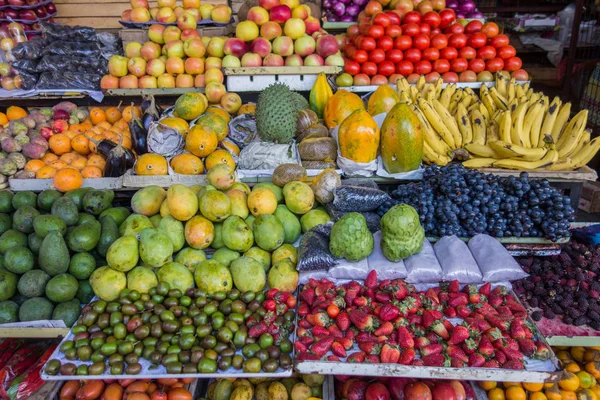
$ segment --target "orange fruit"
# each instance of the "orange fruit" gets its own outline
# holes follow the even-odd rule
[[[547,400],[547,398],[545,394],[541,392],[535,392],[530,394],[529,400]]]
[[[80,133],[85,131],[81,124],[74,124],[69,126],[69,130],[74,131],[72,132]]]
[[[75,137],[71,139],[71,146],[74,151],[82,155],[86,155],[90,153],[90,148],[89,144],[90,142],[88,138],[81,134],[79,134],[75,136]]]
[[[530,392],[538,392],[542,390],[544,386],[544,383],[529,383],[525,382],[522,384],[525,389]]]
[[[524,389],[522,387],[518,386],[512,386],[507,388],[505,392],[505,396],[507,400],[526,400],[527,396]]]
[[[99,154],[93,154],[88,158],[87,162],[87,166],[94,166],[98,167],[103,170],[106,162],[103,156]]]
[[[40,160],[29,160],[26,164],[24,168],[25,172],[36,172],[40,169],[45,166],[44,162]]]
[[[122,116],[126,123],[129,123],[133,117],[134,116],[138,117],[137,118],[141,117],[141,112],[139,108],[133,105],[131,105],[126,107],[122,113]]]
[[[60,156],[59,160],[67,164],[71,164],[77,157],[77,155],[76,153],[68,152],[70,153],[66,153]]]
[[[487,393],[488,399],[489,400],[506,400],[505,395],[503,390],[499,388],[493,388]]]
[[[179,174],[192,175],[196,175],[204,173],[204,168],[202,162],[199,158],[192,154],[187,153],[183,153],[176,156],[171,159],[170,164],[174,171]]]
[[[69,165],[79,170],[81,170],[87,166],[87,161],[88,161],[85,157],[81,156],[77,158]]]
[[[50,137],[49,142],[48,140],[50,150],[55,154],[59,156],[68,152],[71,151],[71,141],[68,136],[61,134],[57,134],[59,135],[54,135]]]
[[[585,347],[577,346],[570,349],[570,353],[573,359],[578,362],[582,362],[584,359],[584,355],[586,351]]]
[[[11,106],[7,109],[6,116],[9,121],[20,119],[28,115],[27,111],[24,108],[16,106]]]
[[[9,121],[7,115],[5,113],[1,113],[0,111],[0,125],[4,125],[8,123]]]
[[[584,371],[580,371],[575,374],[579,380],[579,387],[582,388],[587,389],[591,387],[592,385],[592,377],[588,372]]]
[[[78,135],[78,133],[69,129],[61,133],[61,134],[66,136],[70,139],[71,139],[77,135]]]
[[[185,150],[199,157],[206,157],[215,151],[218,143],[217,135],[213,129],[204,129],[202,126],[196,125],[189,130],[186,140],[185,146]]]
[[[194,249],[203,249],[209,246],[214,237],[214,226],[212,222],[201,216],[196,215],[186,222],[184,232],[187,243]]]
[[[90,110],[90,118],[93,125],[97,125],[101,123],[102,122],[106,121],[106,115],[104,111],[100,108],[96,107]]]
[[[56,161],[51,162],[47,165],[49,165],[58,170],[59,170],[68,166],[70,165],[65,162],[60,160],[56,160]]]
[[[49,164],[51,162],[58,160],[58,156],[52,153],[47,152],[41,159],[45,164]]]
[[[105,121],[103,121],[96,125],[99,127],[103,128],[105,130],[111,129],[112,127],[112,126],[109,122]]]
[[[570,391],[560,390],[561,396],[562,396],[562,400],[577,400],[577,395],[574,391]]]
[[[106,121],[111,124],[113,124],[120,120],[122,116],[120,110],[116,107],[111,107],[107,109],[105,113],[106,117]]]
[[[236,165],[232,155],[226,150],[218,149],[206,157],[205,161],[205,165],[207,170],[211,169],[215,165],[221,163],[229,166],[233,169],[235,169]]]
[[[135,164],[135,171],[136,175],[168,175],[168,169],[167,160],[163,156],[151,153],[147,153],[140,156],[137,160]]]
[[[81,170],[81,174],[83,178],[99,178],[103,176],[103,171],[99,168],[95,166],[86,166]]]
[[[564,371],[560,380],[558,383],[559,387],[563,390],[567,391],[571,391],[573,392],[578,389],[580,384],[578,376],[577,376],[570,372],[566,371]]]
[[[477,383],[480,387],[486,391],[488,391],[497,387],[497,382],[493,381],[481,381]]]
[[[46,179],[53,178],[57,172],[56,169],[51,166],[47,165],[37,170],[36,174],[36,178],[39,179]]]
[[[70,168],[65,168],[57,172],[53,179],[53,184],[56,189],[61,192],[65,192],[76,189],[81,187],[83,182],[83,178],[78,170]]]
[[[565,362],[565,364],[564,369],[572,373],[576,373],[580,371],[581,371],[581,369],[579,365],[575,362]]]

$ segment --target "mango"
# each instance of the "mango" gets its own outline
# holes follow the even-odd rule
[[[214,237],[210,247],[214,249],[219,249],[225,247],[222,236],[222,223],[215,223],[213,224],[214,228]]]
[[[114,241],[110,246],[106,254],[106,258],[108,265],[113,269],[124,272],[130,271],[132,269],[137,265],[139,258],[138,242],[136,238],[132,236],[123,236]]]
[[[170,213],[168,206],[168,202],[166,198],[162,203],[160,209],[160,215],[163,217],[171,214]]]
[[[279,261],[284,259],[289,258],[292,262],[296,266],[298,258],[297,253],[297,249],[293,245],[289,244],[284,244],[273,252],[271,255],[271,264],[275,264]]]
[[[235,181],[235,177],[233,169],[227,165],[219,163],[210,168],[207,174],[207,181],[218,190],[225,190],[229,189],[233,185]]]
[[[285,235],[284,227],[277,217],[273,215],[259,215],[256,219],[253,225],[253,229],[254,239],[257,245],[261,248],[268,251],[273,251],[284,243]]]
[[[141,266],[137,266],[127,273],[127,288],[131,290],[135,290],[141,293],[148,293],[150,289],[158,285],[158,280],[154,271],[150,268],[145,267]]]
[[[263,182],[256,184],[253,188],[253,190],[260,189],[268,189],[272,191],[275,195],[277,199],[277,202],[281,204],[282,203],[284,199],[283,195],[282,188],[281,188],[273,183],[269,182]]]
[[[302,232],[305,233],[312,229],[314,227],[321,224],[325,224],[331,220],[329,214],[323,209],[318,208],[309,211],[301,217],[300,221],[302,228]]]
[[[131,201],[131,205],[133,212],[150,217],[160,212],[160,207],[166,196],[166,191],[159,186],[151,185],[138,190],[133,196]]]
[[[171,289],[178,289],[185,293],[190,288],[194,287],[194,277],[187,267],[177,262],[169,262],[161,267],[157,272],[158,281],[168,283]]]
[[[240,190],[236,189],[230,189],[227,193],[231,203],[231,210],[230,214],[238,216],[243,219],[247,218],[249,214],[249,210],[247,204],[247,197],[246,193]]]
[[[135,238],[139,239],[140,235],[142,231],[148,228],[152,228],[153,225],[149,218],[143,215],[137,214],[132,214],[126,218],[124,222],[120,225],[119,230],[121,236],[131,236]]]
[[[166,233],[169,237],[172,243],[173,247],[173,252],[176,252],[182,249],[185,244],[185,240],[184,227],[181,221],[177,220],[173,216],[169,215],[162,218],[159,223],[158,228]]]
[[[270,288],[274,288],[283,291],[292,292],[296,290],[298,283],[299,275],[295,268],[295,266],[289,258],[281,260],[274,264],[268,274],[268,281]]]
[[[261,263],[266,273],[270,269],[271,263],[271,254],[267,251],[264,250],[259,247],[253,247],[243,254],[245,257],[249,257]]]
[[[314,194],[310,186],[303,182],[295,181],[286,184],[283,189],[283,193],[286,205],[290,211],[296,214],[305,214],[313,208],[314,202]]]
[[[121,291],[127,287],[127,279],[125,273],[120,271],[115,270],[107,266],[103,266],[95,270],[90,277],[89,282],[95,294],[101,299],[107,301],[112,301],[117,299]]]
[[[195,193],[186,186],[179,184],[175,184],[168,189],[167,194],[167,202],[170,214],[177,219],[181,221],[187,221],[193,217],[198,210],[198,199]]]
[[[190,247],[186,247],[177,253],[174,259],[175,262],[182,264],[188,268],[189,271],[193,273],[197,267],[202,261],[206,260],[206,256],[203,250],[194,249]]]
[[[211,259],[220,263],[228,267],[229,267],[232,262],[237,259],[241,257],[240,253],[236,252],[225,247],[220,249],[219,249],[212,255]]]
[[[163,217],[159,214],[156,214],[150,217],[149,218],[154,228],[158,228]]]
[[[173,245],[169,236],[164,231],[154,228],[150,228],[143,231],[140,236],[139,249],[139,255],[145,265],[156,267],[161,267],[172,259],[173,249]]]
[[[199,200],[199,206],[201,214],[206,218],[213,222],[220,222],[225,220],[231,214],[231,201],[227,194],[217,191],[209,191]]]
[[[301,224],[296,215],[291,212],[285,205],[278,205],[276,210],[274,214],[279,220],[282,224],[284,228],[285,236],[284,242],[290,244],[295,243],[299,237],[301,233]]]
[[[276,196],[272,190],[264,188],[259,188],[253,190],[248,197],[247,201],[250,212],[255,216],[266,214],[273,214],[277,207],[278,202]]]
[[[197,287],[204,290],[209,294],[211,294],[219,291],[228,292],[232,289],[233,285],[231,273],[225,266],[214,260],[206,260],[197,267],[194,273],[195,282]]]
[[[250,187],[245,183],[241,182],[235,182],[229,190],[229,191],[234,190],[239,190],[243,192],[247,195],[249,195],[251,191]]]
[[[222,233],[222,238],[225,245],[228,248],[235,251],[244,252],[250,249],[254,242],[254,236],[252,231],[240,217],[236,216],[231,216],[223,222]]]
[[[208,191],[217,190],[214,186],[210,185],[205,185],[207,186],[203,186],[197,193],[198,200],[200,200]]]
[[[108,215],[112,217],[116,223],[118,227],[125,221],[125,219],[131,215],[131,211],[125,207],[111,207],[101,213],[98,219],[102,220],[103,217]]]
[[[231,274],[236,288],[242,292],[248,291],[252,291],[256,292],[260,291],[264,288],[266,281],[266,274],[263,265],[258,261],[249,257],[243,256],[233,261],[230,266]]]
[[[185,239],[189,246],[195,249],[203,249],[211,245],[215,235],[215,231],[213,223],[207,219],[201,216],[195,216],[186,222],[184,231]]]

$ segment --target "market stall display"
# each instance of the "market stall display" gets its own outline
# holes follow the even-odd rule
[[[10,37],[7,33],[6,29],[12,23],[18,23],[28,38],[32,37],[39,33],[41,28],[40,23],[43,21],[51,23],[54,22],[53,17],[58,13],[55,4],[50,0],[31,0],[26,2],[25,0],[13,0],[9,1],[4,1],[0,2],[0,21],[2,24],[3,38]]]
[[[105,381],[98,380],[90,381],[68,381],[62,386],[58,395],[58,400],[66,400],[77,397],[91,400],[95,400],[101,398],[114,399],[137,399],[142,400],[154,398],[163,398],[192,399],[197,388],[198,381],[194,378],[170,379],[158,379],[149,381],[145,380],[125,379],[117,381]]]
[[[466,381],[450,380],[432,380],[401,378],[395,378],[393,377],[387,378],[364,379],[345,377],[336,377],[336,398],[349,399],[355,396],[361,396],[365,398],[385,398],[395,400],[401,400],[411,398],[421,397],[439,399],[455,399],[476,400],[475,393],[470,383]]]
[[[121,17],[121,24],[127,27],[140,27],[147,26],[151,24],[159,24],[167,26],[172,25],[177,25],[181,30],[188,29],[196,29],[197,25],[227,24],[231,23],[232,13],[232,8],[225,4],[220,4],[202,3],[201,5],[199,0],[183,0],[181,6],[177,6],[177,1],[169,0],[162,0],[157,2],[157,7],[150,7],[147,0],[137,0],[131,2],[132,9],[128,9],[124,11]]]

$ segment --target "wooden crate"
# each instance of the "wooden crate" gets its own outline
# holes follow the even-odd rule
[[[124,47],[128,44],[126,43],[135,42],[143,43],[149,40],[148,35],[148,29],[122,29],[118,32]],[[234,33],[234,26],[232,24],[225,26],[199,26],[197,30],[200,36],[214,37],[217,36],[228,36]]]
[[[594,182],[586,182],[584,183],[580,199],[579,200],[579,209],[589,213],[596,213],[600,212],[600,182]]]

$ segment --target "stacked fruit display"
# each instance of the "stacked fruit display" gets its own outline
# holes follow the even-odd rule
[[[490,80],[492,73],[504,70],[519,76],[525,73],[521,70],[522,62],[516,55],[514,47],[510,45],[508,36],[499,33],[499,27],[493,22],[483,24],[477,20],[471,21],[466,26],[456,21],[456,13],[450,9],[445,9],[439,12],[430,11],[422,15],[416,11],[409,11],[401,17],[396,12],[376,10],[367,8],[365,17],[359,20],[359,24],[348,27],[344,52],[346,58],[345,71],[349,75],[339,79],[341,85],[361,85],[393,83],[400,77],[407,77],[412,84],[423,74],[430,83],[441,77],[446,82],[470,82]]]
[[[20,25],[23,31],[27,33],[32,33],[40,30],[39,22],[43,21],[54,22],[52,17],[58,12],[53,2],[49,2],[44,0],[8,0],[10,1],[2,0],[0,3],[0,21],[4,27],[9,26],[10,28],[10,23],[16,23]]]
[[[182,6],[178,6],[176,0],[157,0],[157,7],[150,7],[148,0],[131,0],[131,9],[126,10],[122,13],[121,20],[125,22],[144,23],[157,23],[165,25],[178,24],[176,25],[195,30],[198,22],[212,22],[222,24],[228,24],[231,20],[232,10],[229,6],[224,4],[216,5],[208,3],[200,4],[200,0],[182,0]]]
[[[283,400],[292,399],[319,399],[324,398],[324,394],[323,385],[326,378],[324,375],[311,374],[281,379],[263,379],[259,378],[241,379],[221,379],[214,382],[209,385],[207,396],[209,400],[235,400],[241,398],[255,398],[259,399],[276,398]]]
[[[134,290],[123,289],[111,303],[101,300],[93,302],[86,307],[72,331],[74,336],[60,345],[61,359],[68,361],[83,361],[77,366],[73,363],[52,359],[45,365],[45,372],[51,375],[99,375],[103,374],[122,375],[150,374],[160,366],[165,368],[156,375],[175,374],[215,373],[221,371],[241,370],[246,373],[274,372],[291,368],[293,347],[289,337],[294,328],[294,311],[288,309],[295,307],[295,298],[289,293],[272,289],[265,294],[260,291],[216,290],[209,288],[190,289],[182,291],[164,282],[144,293]],[[89,331],[93,326],[104,327],[113,327],[111,334],[96,335]],[[121,340],[130,334],[137,342]],[[146,368],[142,367],[140,359],[147,360]],[[144,311],[150,303],[150,310]]]
[[[343,66],[343,60],[339,53],[338,43],[335,37],[322,30],[319,19],[311,15],[311,9],[297,0],[260,0],[259,5],[251,8],[248,12],[246,20],[239,23],[236,29],[235,38],[228,39],[223,49],[223,67],[288,66],[321,66],[326,65]]]
[[[336,381],[336,392],[341,399],[351,399],[355,398],[374,399],[408,400],[419,399],[444,400],[454,399],[475,400],[476,396],[471,384],[465,381],[451,380],[419,380],[407,378],[378,378],[369,380],[353,378],[347,378]]]
[[[149,380],[122,379],[117,381],[88,380],[90,381],[65,381],[59,393],[59,400],[68,400],[79,397],[89,400],[104,399],[139,400],[160,399],[172,399],[189,400],[193,399],[193,393],[190,393],[191,384],[196,378],[183,378],[179,379],[171,378],[161,378],[163,379]]]
[[[479,287],[467,284],[461,289],[457,280],[444,286],[421,291],[399,279],[378,281],[376,271],[371,271],[362,285],[355,281],[339,286],[325,279],[319,280],[312,279],[301,289],[297,338],[295,345],[297,360],[320,360],[325,357],[328,361],[386,363],[421,366],[437,366],[525,369],[524,357],[545,360],[550,358],[550,349],[538,339],[527,320],[527,310],[502,286],[491,287],[489,283]],[[453,325],[448,318],[462,318],[465,323]]]

